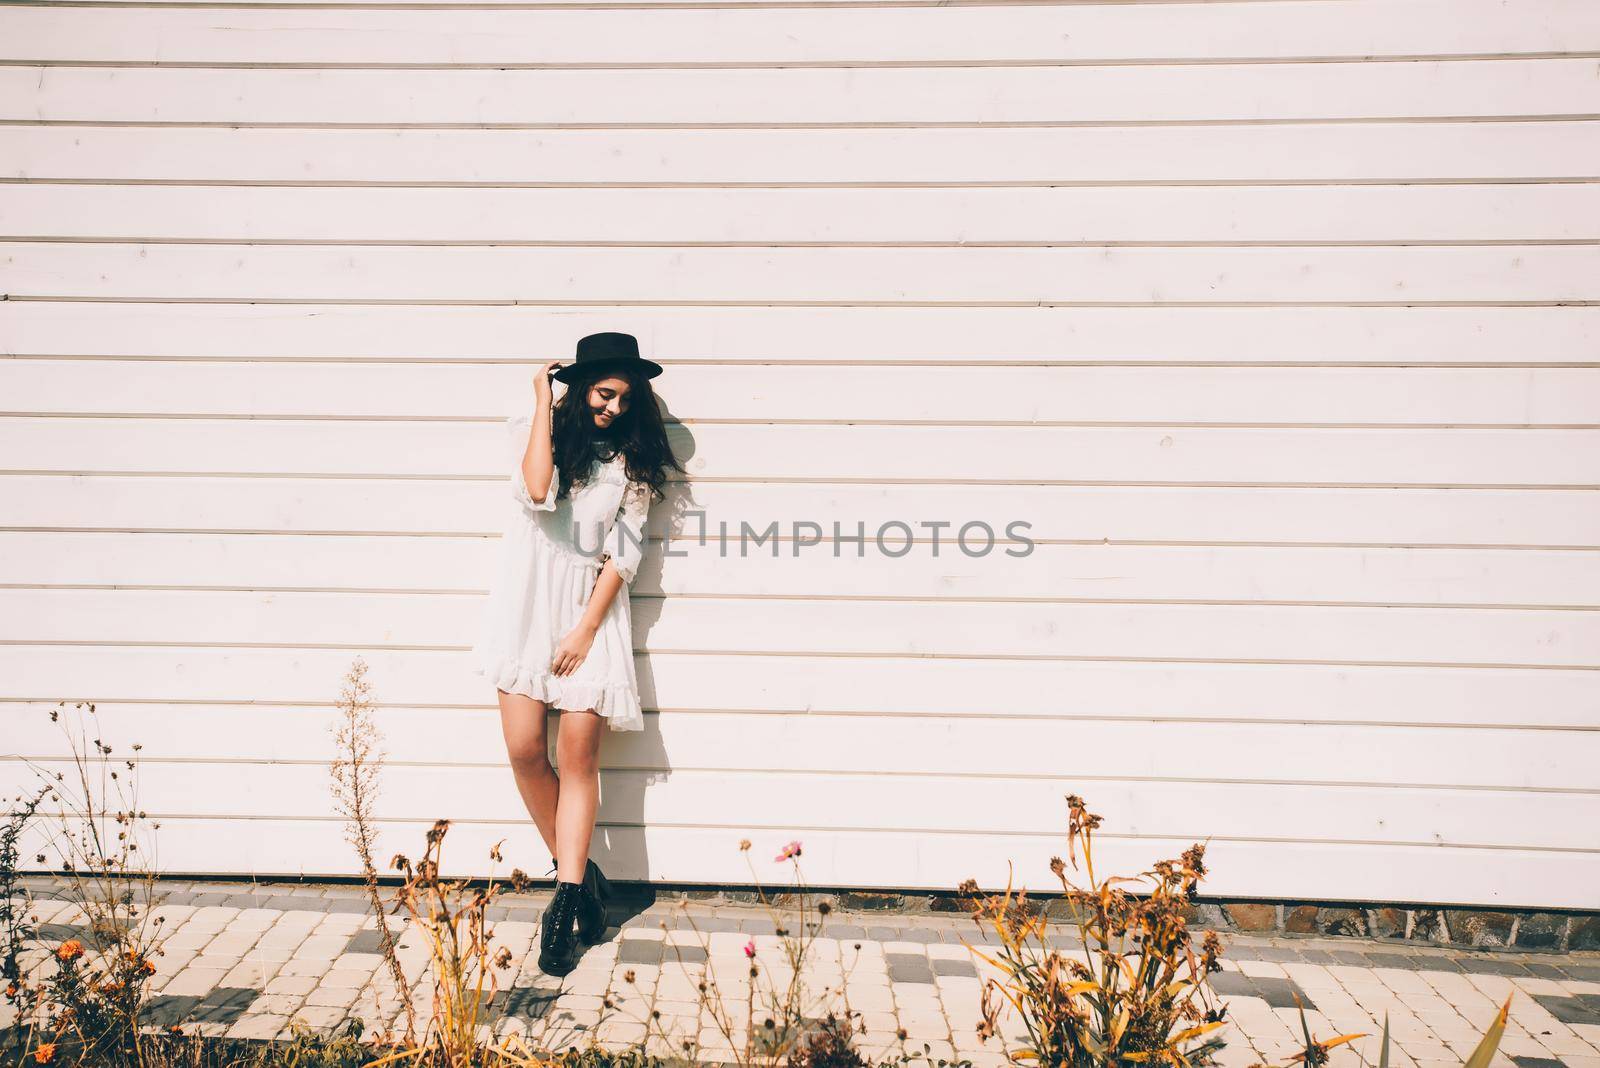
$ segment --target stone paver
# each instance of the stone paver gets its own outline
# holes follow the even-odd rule
[[[1224,968],[1211,982],[1230,1012],[1221,1068],[1241,1068],[1264,1059],[1280,1064],[1299,1051],[1301,1010],[1318,1037],[1364,1031],[1371,1037],[1333,1051],[1331,1068],[1356,1068],[1363,1053],[1372,1064],[1385,1019],[1394,1042],[1393,1068],[1453,1068],[1460,1065],[1507,996],[1512,998],[1510,1021],[1495,1068],[1600,1068],[1600,954],[1453,950],[1356,939],[1225,934]],[[586,950],[575,971],[558,980],[537,969],[537,922],[547,891],[498,908],[493,943],[511,954],[489,1006],[495,1034],[518,1034],[556,1049],[594,1037],[617,1046],[648,1039],[652,1052],[681,1054],[683,1042],[699,1037],[703,1062],[745,1038],[750,1023],[750,944],[762,973],[756,993],[786,985],[790,970],[771,916],[762,908],[660,903],[615,916],[605,941]],[[295,1022],[314,1029],[332,1029],[354,1015],[376,1030],[404,1022],[405,1004],[380,953],[381,942],[360,891],[344,886],[260,889],[242,884],[175,891],[162,904],[164,946],[148,1020],[241,1039],[284,1037]],[[892,1056],[927,1046],[931,1058],[966,1058],[978,1067],[1003,1064],[1024,1031],[1010,1009],[1000,1013],[1000,1036],[983,1043],[976,1034],[983,983],[1000,972],[962,943],[987,941],[967,916],[888,917],[835,910],[812,942],[805,975],[807,1017],[852,1010],[865,1029],[856,1043],[864,1055]],[[399,917],[392,917],[401,967],[414,987],[413,1002],[425,1016],[430,993],[426,942]],[[81,917],[67,904],[41,899],[35,908],[44,944],[85,937]],[[1061,927],[1049,941],[1069,953],[1082,950],[1073,928]],[[765,1019],[757,997],[755,1027]]]

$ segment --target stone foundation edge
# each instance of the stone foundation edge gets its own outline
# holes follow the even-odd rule
[[[1438,905],[1259,899],[1244,900],[1201,897],[1188,906],[1188,921],[1198,928],[1260,936],[1303,937],[1341,937],[1377,943],[1558,953],[1600,951],[1600,911],[1464,907]],[[186,903],[243,905],[285,895],[302,898],[362,898],[364,889],[354,880],[273,877],[246,882],[235,876],[170,875],[154,879],[157,894],[179,893]],[[875,914],[908,919],[921,915],[951,917],[969,913],[963,896],[951,891],[891,891],[809,886],[806,896],[812,908],[824,902],[835,912]],[[799,896],[790,890],[692,884],[646,883],[612,879],[612,887],[621,900],[644,904],[680,901],[714,907],[794,907]],[[1028,902],[1044,910],[1051,923],[1069,926],[1075,922],[1071,904],[1063,895],[1028,892]],[[35,871],[21,876],[36,893],[60,874]],[[534,879],[530,886],[535,893],[554,887],[549,879]],[[361,908],[354,900],[340,904]],[[394,882],[383,878],[386,889]]]

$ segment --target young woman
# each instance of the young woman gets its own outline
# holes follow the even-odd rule
[[[497,580],[490,589],[479,640],[472,650],[476,671],[495,682],[505,742],[516,786],[555,863],[557,889],[542,918],[539,965],[546,972],[562,976],[574,968],[581,946],[601,940],[609,882],[588,854],[599,798],[597,755],[603,723],[622,731],[644,728],[634,665],[628,588],[642,560],[648,507],[662,495],[668,469],[683,470],[670,447],[650,382],[663,367],[639,356],[637,340],[629,334],[601,333],[580,339],[573,364],[547,363],[535,375],[533,412],[508,421],[512,447],[511,492],[519,503],[503,541]],[[557,742],[558,775],[548,759],[547,710],[561,711]],[[553,404],[551,378],[568,386]]]

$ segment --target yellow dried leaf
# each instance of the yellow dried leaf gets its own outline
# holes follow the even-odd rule
[[[1494,1056],[1506,1028],[1511,997],[1509,996],[1472,1054],[1465,1063],[1464,1068],[1487,1068]]]
[[[1109,1038],[1109,1044],[1114,1047],[1120,1040],[1129,1022],[1129,1011],[1125,1008],[1121,1008],[1118,1012],[1113,1022]]]
[[[1201,1035],[1225,1026],[1226,1021],[1217,1021],[1196,1026],[1177,1033],[1170,1037],[1169,1043],[1174,1045],[1180,1043],[1186,1042]]]

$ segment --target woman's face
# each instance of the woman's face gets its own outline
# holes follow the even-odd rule
[[[629,382],[623,377],[608,377],[599,380],[590,387],[588,398],[588,403],[596,429],[605,430],[613,426],[629,408]]]

